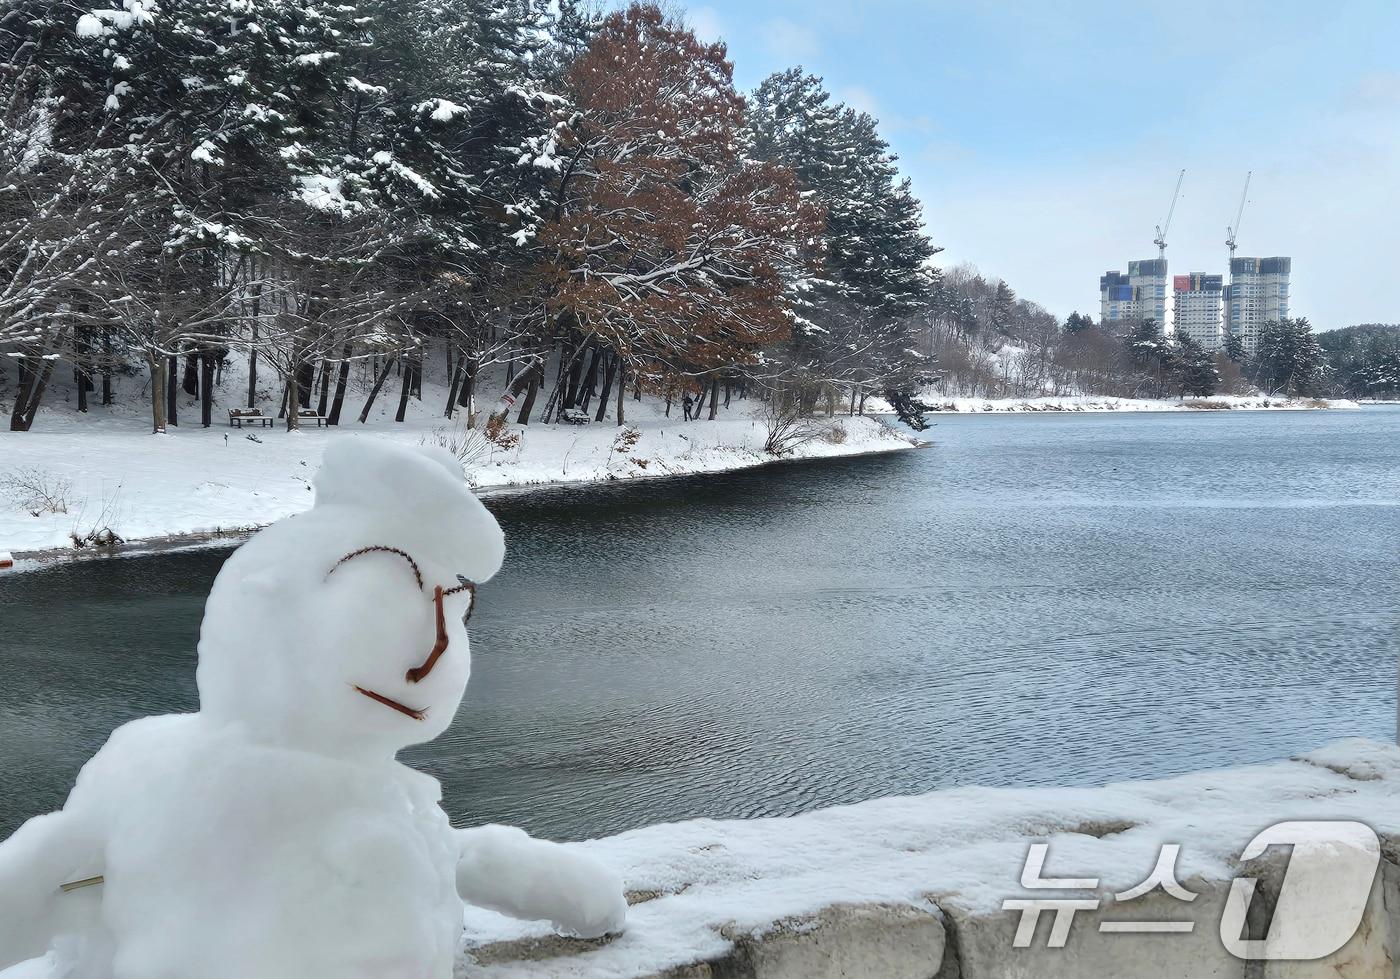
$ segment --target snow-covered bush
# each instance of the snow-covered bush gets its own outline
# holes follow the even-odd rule
[[[442,426],[434,429],[430,435],[423,438],[420,444],[437,446],[444,449],[454,457],[465,470],[472,469],[488,457],[492,448],[492,443],[484,433],[465,425],[450,427]]]
[[[767,428],[764,451],[775,456],[784,455],[817,437],[819,433],[809,418],[802,414],[800,399],[783,397],[781,393],[775,392],[765,404],[762,416]]]
[[[836,420],[822,430],[821,436],[824,441],[830,444],[837,445],[843,444],[847,441],[848,433],[842,421]]]
[[[69,504],[68,497],[72,488],[70,480],[38,469],[19,469],[0,476],[0,494],[11,501],[14,505],[36,517],[46,514],[67,514]]]

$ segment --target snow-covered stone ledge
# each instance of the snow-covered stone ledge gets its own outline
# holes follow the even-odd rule
[[[632,905],[627,933],[611,940],[576,942],[485,912],[471,911],[458,977],[664,977],[678,979],[869,977],[944,979],[1184,977],[1393,977],[1400,971],[1400,748],[1353,739],[1288,761],[1095,788],[1014,790],[967,788],[835,808],[786,819],[698,821],[650,827],[579,845],[623,873]],[[1239,856],[1258,832],[1274,824],[1296,820],[1350,820],[1368,824],[1381,838],[1381,861],[1361,925],[1341,951],[1317,961],[1246,961],[1229,954],[1220,937],[1222,913],[1233,878],[1256,878],[1266,899],[1250,909],[1244,937],[1263,938],[1285,865],[1281,854],[1242,864]],[[1030,948],[1012,947],[1020,912],[1001,910],[1004,899],[1067,896],[1097,901],[1098,909],[1077,912],[1063,949],[1046,948],[1052,912],[1044,912]],[[1164,844],[1179,844],[1175,878],[1198,897],[1189,904],[1160,889],[1122,904],[1111,897],[1149,879]],[[1034,842],[1049,844],[1041,878],[1100,878],[1094,891],[1027,891],[1019,884],[1029,849]],[[1132,934],[1098,930],[1102,921],[1194,921],[1191,933]]]

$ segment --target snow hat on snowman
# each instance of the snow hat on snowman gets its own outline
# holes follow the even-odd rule
[[[316,501],[309,511],[274,524],[253,537],[228,559],[213,584],[201,628],[197,677],[203,716],[212,723],[240,725],[255,739],[344,758],[390,757],[400,748],[432,739],[447,728],[462,698],[471,668],[466,626],[476,600],[476,587],[497,573],[504,558],[504,537],[495,519],[469,490],[458,462],[444,449],[407,447],[368,437],[345,437],[330,444],[315,482]]]

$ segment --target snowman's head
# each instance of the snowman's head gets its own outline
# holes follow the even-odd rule
[[[462,699],[471,667],[466,626],[478,586],[498,571],[504,555],[503,535],[495,520],[468,489],[458,463],[445,450],[409,448],[370,438],[342,438],[329,445],[315,483],[315,505],[307,512],[282,520],[253,537],[229,558],[213,584],[202,625],[197,676],[202,714],[214,722],[239,724],[258,740],[340,757],[386,756],[408,745],[432,739],[446,729]]]

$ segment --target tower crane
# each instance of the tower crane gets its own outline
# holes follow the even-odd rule
[[[1247,201],[1247,194],[1252,172],[1248,171],[1236,216],[1233,225],[1227,227],[1227,238],[1226,243],[1228,247],[1231,261],[1233,261],[1236,249],[1236,240],[1244,208]]]
[[[1164,224],[1157,226],[1154,242],[1159,248],[1159,259],[1164,259],[1167,245],[1166,234],[1168,233],[1186,170],[1183,168],[1180,172],[1172,198],[1168,213]]]

